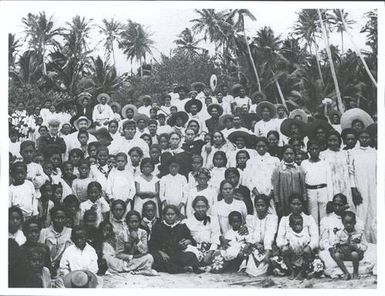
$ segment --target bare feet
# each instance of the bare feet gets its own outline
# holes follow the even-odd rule
[[[345,280],[351,280],[351,276],[350,273],[345,273],[344,277],[342,278]]]

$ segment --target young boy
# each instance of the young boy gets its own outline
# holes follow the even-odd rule
[[[110,209],[109,205],[106,200],[102,197],[101,198],[102,190],[101,186],[98,182],[92,181],[94,182],[89,183],[87,187],[87,200],[83,202],[81,202],[80,207],[82,217],[83,217],[85,212],[90,209],[94,210],[97,214],[97,227],[100,223],[100,222],[106,218],[106,214],[108,213]]]
[[[308,268],[312,254],[310,243],[310,236],[307,228],[303,228],[303,217],[299,214],[291,214],[289,218],[289,228],[285,236],[284,241],[277,241],[277,246],[281,248],[284,261],[288,268],[291,273],[289,279],[294,279],[303,280],[306,276],[306,269]]]
[[[15,206],[19,207],[22,211],[24,219],[28,219],[38,215],[38,200],[36,197],[36,192],[34,187],[31,181],[26,180],[27,172],[27,165],[23,162],[16,162],[12,165],[11,170],[12,183],[9,187],[9,207]]]
[[[308,202],[309,212],[313,217],[318,225],[322,218],[326,216],[326,208],[327,202],[332,200],[333,196],[332,187],[332,181],[329,172],[329,168],[326,162],[319,158],[320,152],[320,146],[316,141],[308,140],[307,147],[310,158],[302,161],[301,166],[304,172]]]
[[[154,201],[150,200],[148,200],[143,204],[142,215],[142,220],[139,227],[143,229],[147,232],[148,238],[148,240],[150,240],[152,229],[154,225],[157,221],[160,221],[160,218],[157,218],[156,215],[157,207]]]
[[[26,257],[32,272],[36,275],[37,283],[40,288],[50,288],[52,287],[51,282],[51,275],[49,270],[44,264],[44,251],[45,250],[40,247],[36,246],[26,249],[26,252],[25,250]]]
[[[363,258],[364,254],[367,249],[367,244],[364,232],[355,228],[356,222],[356,215],[350,211],[346,211],[342,216],[342,222],[345,228],[337,231],[335,241],[333,245],[329,250],[331,256],[344,273],[344,280],[356,279],[360,278],[359,277],[359,263]],[[353,274],[351,275],[345,266],[344,261],[352,261],[353,265]]]
[[[79,178],[75,179],[72,183],[72,188],[73,194],[75,194],[81,203],[87,200],[87,187],[90,182],[94,181],[93,177],[91,176],[90,175],[90,165],[89,161],[85,160],[81,160],[80,159],[78,168],[79,172]]]

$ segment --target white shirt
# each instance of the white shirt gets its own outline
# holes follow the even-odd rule
[[[159,194],[161,202],[166,201],[167,204],[172,204],[177,206],[181,203],[186,204],[188,193],[188,186],[186,178],[182,174],[178,174],[174,176],[169,174],[164,176],[160,179],[160,190]]]
[[[111,199],[119,199],[125,201],[132,200],[136,193],[134,181],[134,177],[130,170],[127,167],[125,170],[121,171],[115,168],[113,168],[110,173],[107,179],[106,186],[106,190],[107,196]]]
[[[18,229],[15,233],[9,233],[9,234],[8,238],[13,239],[14,239],[19,246],[21,246],[26,242],[26,238],[22,230]]]
[[[183,221],[189,229],[193,238],[198,244],[203,242],[207,243],[211,243],[210,250],[216,250],[220,244],[219,238],[220,234],[220,229],[218,221],[215,217],[208,215],[211,221],[204,225],[204,221],[198,221],[193,214],[190,218],[183,220]]]
[[[234,199],[233,198],[233,202],[230,204],[226,203],[223,199],[215,204],[212,211],[212,216],[217,217],[220,227],[222,235],[223,234],[227,232],[227,231],[231,229],[231,227],[228,220],[228,215],[233,211],[237,211],[241,213],[244,221],[247,215],[247,209],[245,203],[241,201]]]
[[[145,106],[144,105],[138,108],[138,113],[143,114],[149,117],[150,117],[150,110],[152,107],[151,105]]]
[[[145,157],[149,157],[149,147],[147,143],[142,139],[134,137],[134,139],[127,140],[126,138],[122,137],[123,138],[118,138],[112,141],[111,145],[109,146],[109,150],[110,154],[116,154],[120,152],[126,153],[128,156],[128,152],[131,148],[135,147],[138,147],[142,149],[144,156]]]
[[[246,96],[244,98],[236,97],[234,99],[235,104],[236,102],[236,107],[242,107],[244,105],[251,106],[252,102],[250,98]]]
[[[98,226],[103,219],[103,214],[110,211],[110,209],[109,205],[106,200],[102,197],[95,201],[95,203],[90,200],[87,200],[83,202],[80,204],[81,216],[83,220],[84,212],[92,208],[92,206],[96,205],[97,223]]]
[[[92,119],[95,122],[99,122],[103,126],[105,121],[108,121],[113,119],[114,118],[114,114],[110,106],[106,104],[97,104],[94,108],[93,110]]]
[[[35,189],[31,181],[25,180],[23,184],[14,186],[12,183],[9,187],[9,207],[14,206],[19,207],[22,211],[24,217],[29,217],[34,216],[38,214],[38,200],[35,194]]]
[[[254,134],[259,137],[267,137],[268,132],[272,130],[277,131],[278,131],[277,124],[276,120],[272,119],[268,120],[269,121],[260,120],[255,124],[254,129]]]
[[[86,244],[85,248],[82,250],[78,248],[74,245],[69,246],[64,252],[62,257],[60,261],[60,274],[64,275],[72,271],[81,270],[87,270],[92,272],[96,274],[98,271],[98,266],[97,262],[98,258],[95,249],[87,243]]]

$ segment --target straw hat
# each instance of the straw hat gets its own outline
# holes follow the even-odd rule
[[[203,106],[201,101],[196,99],[192,99],[187,102],[186,103],[184,107],[186,112],[189,113],[190,113],[191,107],[192,105],[196,105],[198,109],[198,114],[201,111]]]
[[[352,126],[353,121],[358,120],[359,120],[363,123],[365,128],[374,123],[374,121],[367,112],[359,108],[352,108],[343,113],[340,120],[341,122],[341,128],[343,129],[347,128],[351,128]]]
[[[111,99],[111,98],[108,94],[104,93],[102,93],[98,95],[96,99],[97,99],[98,102],[101,103],[100,101],[103,97],[106,98],[106,103],[109,103]]]
[[[74,128],[75,126],[76,130],[79,130],[79,122],[83,120],[87,121],[87,129],[90,128],[91,124],[92,124],[91,120],[90,120],[85,116],[81,116],[75,120],[74,123]]]
[[[220,117],[223,113],[223,107],[221,105],[214,103],[210,104],[207,108],[207,112],[211,115],[211,114],[213,108],[217,108],[219,115]]]
[[[281,123],[280,130],[282,134],[288,137],[291,137],[291,126],[294,124],[298,126],[302,134],[304,135],[306,130],[306,125],[303,121],[291,118],[287,118]]]
[[[48,126],[59,126],[61,124],[60,120],[54,117],[51,117],[47,120]]]
[[[295,119],[298,115],[299,116],[301,117],[301,121],[305,123],[309,122],[308,121],[308,114],[306,114],[306,112],[301,109],[296,109],[292,111],[291,111],[289,115],[290,120],[291,119]]]
[[[133,118],[136,122],[136,123],[140,120],[144,120],[146,123],[147,125],[150,119],[147,115],[139,113],[137,114],[135,114]]]
[[[171,115],[171,117],[167,120],[167,124],[171,126],[175,126],[177,117],[178,118],[182,118],[183,124],[181,125],[185,125],[189,118],[187,113],[183,111],[179,111]]]
[[[252,139],[250,134],[244,131],[235,131],[231,133],[230,133],[228,137],[228,140],[234,144],[235,144],[236,139],[240,137],[244,138],[246,143],[246,146],[250,146],[252,142]]]
[[[70,272],[68,274],[64,276],[64,287],[67,288],[95,288],[98,286],[98,282],[97,278],[95,274],[87,270],[78,270]]]
[[[332,121],[333,116],[336,115],[340,118],[341,118],[341,114],[342,115],[340,111],[333,109],[332,108],[329,112],[329,115],[328,116],[331,121]]]
[[[121,110],[121,105],[117,102],[111,102],[110,107],[113,108],[111,107],[116,106],[118,110],[117,109],[118,114]]]
[[[77,97],[76,102],[77,100],[77,103],[81,104],[83,100],[83,98],[86,98],[90,100],[92,97],[92,95],[88,92],[84,92],[80,93]]]
[[[259,118],[262,118],[262,111],[264,108],[268,108],[270,111],[271,118],[275,118],[277,114],[277,111],[275,106],[271,102],[265,101],[263,101],[259,103],[256,108],[256,113]]]
[[[136,113],[137,115],[137,107],[135,105],[131,104],[127,104],[122,108],[121,113],[121,114],[123,118],[127,118],[127,117],[126,113],[128,109],[132,109],[134,112],[134,117]]]

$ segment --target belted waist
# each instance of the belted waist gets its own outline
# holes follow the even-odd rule
[[[306,184],[306,189],[315,190],[315,189],[319,189],[327,187],[327,185],[325,184],[314,185],[310,185]]]

